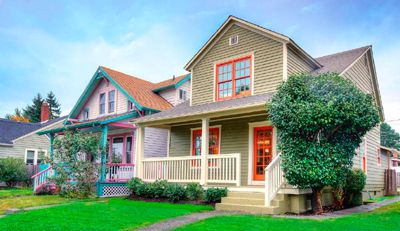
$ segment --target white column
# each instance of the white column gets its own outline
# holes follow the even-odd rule
[[[144,158],[144,127],[142,126],[136,128],[136,136],[135,155],[135,176],[141,178],[143,177],[143,166],[142,161]]]
[[[207,184],[208,172],[208,164],[207,157],[209,150],[209,118],[203,118],[202,121],[202,128],[201,147],[201,178],[200,183],[201,185],[205,185]]]

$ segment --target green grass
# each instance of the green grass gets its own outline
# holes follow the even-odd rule
[[[35,196],[32,195],[28,196],[12,197],[0,198],[0,215],[5,213],[6,210],[12,208],[23,208],[37,206],[45,205],[49,205],[63,203],[71,201],[70,199],[63,198],[59,196],[55,195],[51,195]]]
[[[32,188],[11,188],[1,189],[0,187],[0,198],[16,196],[21,196],[32,195]]]
[[[315,220],[307,219],[285,218],[275,218],[268,216],[261,216],[241,215],[216,217],[212,218],[179,228],[176,230],[244,230],[248,231],[255,230],[269,230],[267,231],[284,230],[296,231],[305,230],[315,231],[318,230],[329,231],[338,230],[342,231],[346,230],[359,231],[377,231],[382,230],[387,231],[396,230],[400,230],[400,203],[395,203],[367,213],[356,214],[340,218]]]
[[[165,219],[180,216],[199,211],[211,210],[212,206],[204,206],[185,204],[177,204],[150,202],[135,201],[119,198],[105,199],[88,202],[76,201],[63,205],[44,209],[28,211],[21,213],[10,215],[0,219],[0,230],[99,230],[132,230]]]

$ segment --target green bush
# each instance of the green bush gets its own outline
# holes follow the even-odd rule
[[[203,196],[204,192],[204,191],[201,185],[197,183],[190,183],[186,185],[186,196],[188,200],[201,200]]]
[[[362,203],[362,195],[361,191],[364,189],[366,182],[366,176],[364,172],[360,169],[356,169],[348,171],[347,175],[346,182],[344,189],[345,193],[345,204],[349,206],[354,206],[361,205]]]
[[[1,159],[0,160],[0,183],[1,181],[5,182],[8,187],[14,187],[17,183],[24,182],[25,182],[29,180],[28,172],[25,164],[23,160],[18,158],[8,157],[7,158]]]
[[[130,190],[132,194],[139,197],[146,196],[147,190],[147,185],[139,178],[135,177],[128,181],[127,185]]]
[[[174,202],[181,200],[186,199],[186,192],[185,187],[179,184],[175,183],[168,183],[168,185],[165,192],[165,195],[168,200]]]
[[[146,190],[148,195],[147,196],[147,197],[152,198],[166,198],[166,191],[168,187],[169,183],[165,180],[158,180],[152,183],[148,183],[147,186]]]
[[[222,197],[223,197],[227,196],[227,192],[228,192],[227,188],[207,188],[209,189],[205,190],[205,201],[209,203],[213,203],[220,202]]]

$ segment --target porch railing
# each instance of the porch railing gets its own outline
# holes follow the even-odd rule
[[[282,186],[285,180],[283,172],[281,168],[281,158],[279,153],[266,168],[265,171],[265,206],[270,206],[271,202],[275,197],[277,193]]]
[[[35,174],[31,177],[33,180],[33,191],[35,192],[41,187],[48,182],[50,177],[54,176],[54,170],[52,165],[47,168]]]
[[[206,162],[208,165],[207,172],[202,171],[201,160],[201,156],[163,157],[165,158],[148,158],[143,160],[143,180],[148,181],[154,181],[159,179],[163,180],[167,180],[171,182],[179,182],[183,183],[190,182],[200,182],[202,178],[202,174],[207,174],[206,183],[234,183],[240,186],[240,154],[220,154],[216,155],[206,155]]]
[[[134,164],[130,164],[112,163],[108,163],[110,164],[106,164],[106,181],[118,181],[116,182],[123,181],[127,181],[132,178],[134,177]]]

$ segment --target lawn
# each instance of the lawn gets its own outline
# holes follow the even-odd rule
[[[205,206],[185,204],[177,204],[150,202],[135,201],[119,198],[114,198],[110,199],[101,199],[87,202],[83,201],[76,201],[63,205],[44,209],[28,211],[21,213],[10,215],[0,219],[0,230],[99,230],[132,230],[165,219],[185,215],[194,212],[198,212],[212,209],[212,206]]]
[[[0,189],[0,198],[15,196],[21,196],[32,195],[32,188],[8,188],[6,189]]]
[[[316,230],[331,231],[335,230],[370,231],[375,231],[382,230],[387,231],[396,230],[400,230],[400,202],[380,208],[368,213],[356,214],[340,218],[315,220],[307,219],[285,218],[275,218],[268,216],[260,216],[242,215],[215,217],[176,229],[179,230],[243,230],[249,231],[254,230],[266,230],[270,231],[281,230],[288,230],[292,231],[309,230],[313,231]]]
[[[36,206],[57,204],[68,202],[71,200],[57,196],[46,195],[42,196],[35,196],[31,195],[29,196],[12,197],[0,198],[0,215],[5,213],[6,210],[12,208],[23,208]]]

